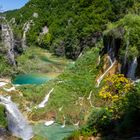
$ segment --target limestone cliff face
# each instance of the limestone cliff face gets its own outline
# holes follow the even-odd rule
[[[2,41],[4,45],[6,51],[8,62],[12,65],[16,66],[15,56],[14,47],[15,43],[13,33],[11,28],[7,22],[5,22],[1,24],[1,30],[2,34],[1,35]]]
[[[123,40],[122,41],[121,37],[115,38],[112,36],[105,36],[104,39],[104,46],[101,52],[101,54],[102,54],[100,59],[102,59],[102,67],[100,71],[98,76],[97,77],[97,81],[98,85],[99,85],[101,81],[105,76],[119,73],[124,74],[126,77],[131,79],[132,80],[137,80],[139,78],[140,74],[139,75],[140,65],[140,59],[136,57],[132,58],[133,59],[128,59],[127,54],[128,56],[128,46],[126,46],[125,50],[124,55],[121,55],[121,44]]]

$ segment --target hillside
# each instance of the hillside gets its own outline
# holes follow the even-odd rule
[[[9,120],[6,120],[4,108],[9,112],[2,97],[9,96],[6,100],[13,101],[17,104],[19,109],[32,125],[34,135],[33,140],[63,140],[61,139],[70,140],[107,139],[109,140],[120,139],[134,139],[140,136],[140,125],[139,121],[140,113],[140,48],[140,4],[139,0],[59,0],[30,0],[25,6],[20,9],[2,13],[0,20],[0,75],[0,104],[5,105],[0,107],[0,128],[6,129],[6,134],[1,138],[5,137],[9,139],[16,139],[9,132],[20,138],[25,137],[16,135],[9,128]],[[48,127],[44,125],[48,121],[55,121],[55,124]],[[52,133],[54,129],[54,134]]]
[[[112,0],[114,1],[104,0],[96,0],[92,1],[92,0],[87,1],[83,0],[72,0],[68,1],[64,0],[57,0],[53,1],[49,0],[41,0],[43,1],[36,0],[32,0],[19,10],[11,11],[6,13],[8,20],[15,18],[15,26],[16,24],[15,30],[18,37],[22,37],[22,31],[24,24],[32,20],[34,24],[31,29],[27,34],[27,41],[29,45],[33,44],[33,43],[49,50],[58,55],[64,56],[65,54],[69,58],[76,59],[82,50],[89,47],[93,47],[98,39],[102,36],[102,32],[105,28],[106,24],[110,21],[115,21],[124,16],[127,11],[131,11],[134,12],[139,9],[137,7],[137,2],[132,0],[119,1]],[[39,35],[42,31],[43,27],[48,27],[49,31],[47,35]]]

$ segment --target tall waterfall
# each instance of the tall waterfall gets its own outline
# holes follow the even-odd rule
[[[136,79],[135,75],[137,66],[138,65],[137,58],[136,56],[131,63],[128,70],[127,77],[133,79],[131,80],[135,80]]]
[[[116,47],[115,40],[113,37],[113,39],[110,44],[110,41],[108,41],[106,52],[108,54],[108,58],[107,56],[109,63],[110,61],[110,65],[101,76],[97,79],[97,83],[96,87],[99,87],[100,84],[103,79],[113,67],[116,63],[116,59],[115,54],[116,56],[116,49],[117,51]]]
[[[33,136],[33,132],[31,126],[29,125],[24,117],[19,110],[15,103],[12,102],[10,98],[7,98],[1,95],[0,96],[0,104],[1,104],[5,107],[7,116],[8,124],[8,128],[11,133],[16,136],[24,140],[30,140]]]
[[[110,42],[108,42],[107,51],[108,56],[109,54],[111,61],[112,59],[112,63],[115,59],[115,55],[116,51],[115,53],[116,50],[115,45],[115,41],[114,38],[111,42],[111,45]]]
[[[22,43],[22,47],[24,51],[27,47],[26,42],[26,33],[29,31],[31,23],[32,23],[32,19],[31,21],[29,21],[24,24],[23,31]]]
[[[125,55],[124,60],[123,64],[124,62],[123,66],[124,64],[124,69],[125,67],[127,62],[127,58],[129,45],[129,41],[128,39],[126,46]]]
[[[7,22],[6,22],[1,26],[2,28],[2,36],[3,42],[7,52],[7,57],[10,64],[15,66],[16,64],[15,60],[14,47],[14,42],[15,44],[14,40],[13,33],[11,28]]]

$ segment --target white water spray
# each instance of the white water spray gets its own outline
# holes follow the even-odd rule
[[[17,89],[14,87],[10,87],[12,88],[7,89],[9,88],[2,88],[7,92],[15,91]]]
[[[30,29],[30,27],[33,21],[31,20],[29,21],[24,24],[23,31],[22,43],[22,47],[24,51],[27,47],[26,42],[26,35],[27,33]]]
[[[100,87],[99,86],[104,77],[110,70],[114,65],[116,62],[116,61],[115,59],[113,63],[111,59],[109,55],[110,60],[109,58],[109,60],[111,63],[110,67],[98,78],[96,87]]]
[[[46,121],[44,125],[46,126],[50,126],[50,125],[54,124],[55,121],[53,120],[49,121]]]
[[[38,106],[38,108],[44,108],[48,101],[51,93],[53,92],[54,88],[52,88],[49,92],[44,99]]]
[[[63,128],[66,126],[66,121],[65,116],[62,117],[64,118],[63,125],[60,127]]]
[[[127,77],[133,79],[131,80],[135,80],[136,77],[135,76],[136,69],[138,64],[137,59],[137,57],[135,57],[130,65],[127,75]]]
[[[15,136],[20,138],[24,140],[30,140],[33,136],[33,132],[31,127],[26,120],[19,110],[15,103],[12,102],[10,97],[7,98],[1,95],[0,98],[0,104],[1,104],[5,107],[7,116],[8,124],[8,128],[11,133]]]

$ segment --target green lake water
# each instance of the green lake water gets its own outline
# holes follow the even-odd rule
[[[70,136],[75,129],[73,126],[66,126],[65,128],[61,128],[61,125],[60,124],[56,124],[49,126],[48,127],[43,124],[38,124],[34,126],[33,129],[35,134],[43,138],[43,139],[47,138],[47,140],[62,140],[66,137]]]
[[[21,75],[17,75],[15,78],[14,80],[13,78],[13,84],[21,84],[19,85],[28,84],[42,84],[47,82],[53,78],[51,78],[47,77],[47,76],[35,74],[19,74]]]

